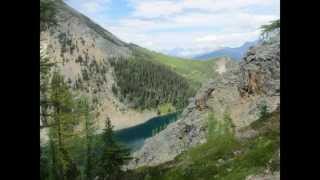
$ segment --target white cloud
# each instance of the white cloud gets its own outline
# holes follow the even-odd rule
[[[111,27],[118,29],[116,30],[134,31],[142,33],[148,33],[154,31],[168,31],[177,29],[200,28],[204,28],[201,30],[214,31],[218,29],[227,33],[239,31],[251,31],[255,30],[263,24],[265,24],[272,20],[276,19],[278,16],[266,15],[255,15],[243,13],[217,14],[195,13],[189,13],[171,18],[163,19],[148,20],[136,18],[127,18],[119,20],[117,24],[105,24],[106,29]]]
[[[221,11],[234,10],[249,6],[257,5],[261,6],[262,5],[269,5],[278,1],[270,0],[185,0],[181,3],[185,8],[198,9],[204,10],[212,12]]]
[[[172,1],[139,1],[139,3],[136,3],[135,10],[135,11],[133,14],[134,16],[139,17],[156,18],[154,17],[168,16],[173,14],[182,12],[183,8],[183,7],[176,3]]]
[[[166,16],[178,14],[183,12],[187,10],[196,10],[203,11],[209,13],[213,13],[222,12],[227,13],[233,11],[241,10],[243,8],[251,6],[277,6],[280,2],[277,0],[130,0],[131,4],[135,9],[133,15],[140,17],[150,18]]]
[[[96,21],[103,22],[103,26],[121,39],[127,42],[132,42],[147,48],[158,51],[166,52],[175,49],[180,49],[183,55],[197,54],[206,51],[228,46],[232,47],[241,45],[243,43],[258,38],[259,34],[259,27],[262,25],[279,18],[280,14],[280,0],[128,0],[129,6],[133,9],[128,15],[111,21],[105,18],[101,18],[99,12],[105,11],[108,6],[111,0],[68,0],[80,2],[80,10],[92,18]]]
[[[190,52],[198,53],[203,50],[208,49],[214,49],[223,46],[236,46],[240,45],[246,41],[253,40],[259,36],[258,28],[262,25],[268,23],[269,21],[277,18],[276,16],[268,15],[255,15],[238,12],[233,13],[225,14],[188,13],[180,16],[176,16],[173,18],[158,20],[146,20],[135,18],[128,18],[121,20],[116,24],[111,26],[105,25],[105,28],[110,30],[113,33],[122,39],[128,42],[133,42],[142,46],[155,50],[162,51],[177,48],[183,48],[190,49]],[[183,32],[175,29],[187,29],[195,27],[200,28],[201,31],[193,30],[195,31],[187,31]]]
[[[187,14],[173,18],[175,24],[177,24],[181,26],[194,27],[209,27],[223,29],[228,29],[232,28],[235,30],[240,29],[244,30],[245,29],[254,29],[263,24],[269,22],[267,21],[273,20],[277,17],[273,16],[267,15],[256,15],[239,12],[232,12],[230,13],[221,13],[217,14],[201,13],[193,13]]]
[[[194,38],[194,42],[198,43],[209,44],[224,44],[224,46],[235,47],[240,46],[243,42],[247,41],[251,41],[256,39],[260,33],[259,29],[258,31],[257,29],[256,31],[240,33],[232,33],[228,34],[224,33],[218,34],[208,35],[196,38],[195,40]]]

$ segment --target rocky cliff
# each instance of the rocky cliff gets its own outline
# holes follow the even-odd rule
[[[171,124],[164,130],[153,137],[146,140],[144,146],[138,151],[133,154],[133,159],[125,168],[132,169],[142,166],[153,166],[174,159],[177,155],[191,147],[206,142],[207,126],[207,118],[208,112],[212,112],[218,120],[222,120],[226,113],[232,120],[236,134],[240,138],[246,135],[239,130],[258,119],[261,106],[266,106],[271,112],[279,108],[280,102],[280,39],[278,34],[272,41],[261,43],[248,50],[247,54],[239,64],[229,62],[225,64],[225,70],[218,73],[220,74],[203,85],[194,98],[191,98],[188,106],[183,112],[179,120]]]

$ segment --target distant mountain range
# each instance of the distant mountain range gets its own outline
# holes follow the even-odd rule
[[[227,56],[234,60],[241,60],[241,59],[245,54],[250,47],[256,45],[259,41],[257,40],[255,41],[247,42],[242,45],[242,46],[234,48],[227,47],[217,50],[210,52],[205,53],[196,55],[197,56],[193,56],[192,59],[201,60],[206,60],[218,57]]]

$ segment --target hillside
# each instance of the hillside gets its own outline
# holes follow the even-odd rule
[[[227,124],[221,125],[217,128],[218,123],[214,118],[213,113],[209,117],[209,123],[211,123],[208,140],[207,142],[203,144],[190,149],[179,155],[172,161],[152,167],[142,167],[135,170],[128,171],[124,179],[129,180],[138,180],[142,179],[159,180],[188,180],[201,179],[205,180],[214,179],[243,180],[266,179],[275,180],[280,178],[280,153],[279,149],[280,143],[280,115],[279,111],[275,111],[267,116],[259,119],[248,126],[240,130],[242,134],[253,134],[249,137],[235,138],[233,133],[228,128]]]
[[[146,50],[148,49],[142,48],[136,48],[135,50],[142,54],[145,54],[151,61],[163,64],[170,67],[171,69],[179,74],[189,80],[192,86],[196,89],[200,87],[202,83],[208,79],[208,78],[212,78],[215,74],[215,67],[216,69],[215,63],[220,59],[224,59],[223,57],[221,58],[212,59],[208,61],[198,61],[170,56],[165,55],[157,52]]]
[[[208,115],[214,114],[214,118],[220,122],[230,121],[231,125],[235,132],[236,136],[239,136],[241,129],[248,126],[260,118],[261,111],[267,109],[269,113],[275,111],[279,108],[280,102],[280,40],[279,33],[272,41],[261,43],[250,49],[242,61],[238,64],[226,63],[225,70],[218,74],[215,78],[210,80],[201,87],[194,98],[190,100],[189,104],[184,110],[180,118],[158,134],[153,137],[146,140],[144,146],[138,151],[133,154],[134,159],[128,164],[127,169],[133,169],[145,166],[155,166],[172,160],[180,154],[194,147],[207,142],[207,136],[209,129]]]
[[[57,26],[53,27],[48,30],[41,32],[41,45],[42,49],[48,56],[50,60],[57,63],[56,69],[62,74],[75,94],[88,96],[93,104],[97,117],[97,126],[102,127],[105,116],[109,116],[114,126],[119,129],[141,123],[157,115],[157,108],[163,105],[170,104],[184,106],[189,98],[205,79],[214,75],[210,73],[214,67],[214,61],[206,62],[196,62],[189,60],[180,59],[153,52],[133,44],[123,42],[112,34],[77,11],[71,8],[62,1],[56,1],[55,4],[57,22]],[[127,60],[136,61],[137,67],[140,66],[135,71],[138,76],[148,72],[148,67],[156,67],[153,76],[147,76],[142,79],[130,79],[126,76],[121,76],[127,78],[124,80],[136,85],[142,82],[156,82],[147,86],[142,86],[142,91],[137,89],[126,89],[120,82],[121,73],[115,71],[114,66],[110,63],[112,59],[118,61]],[[122,93],[128,93],[134,95],[141,92],[146,92],[140,95],[145,99],[149,99],[152,106],[148,106]],[[155,93],[148,91],[151,86],[155,89],[165,89],[163,94]],[[170,74],[170,76],[164,76],[160,73]],[[169,87],[167,82],[173,80]],[[165,80],[159,77],[167,77]],[[153,96],[159,98],[154,100]],[[141,62],[145,62],[143,66]],[[177,98],[179,102],[175,102]]]

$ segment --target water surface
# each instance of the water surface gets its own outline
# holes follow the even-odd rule
[[[166,115],[154,117],[147,121],[141,124],[128,128],[115,131],[115,138],[122,143],[128,147],[133,151],[135,151],[139,149],[143,144],[146,138],[152,137],[154,129],[159,128],[165,126],[177,120],[180,113],[181,112],[174,112],[176,113],[171,113]]]

